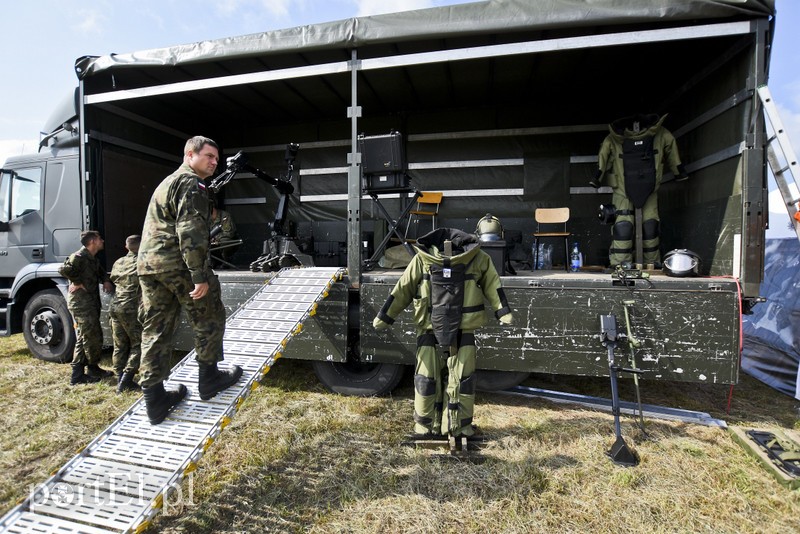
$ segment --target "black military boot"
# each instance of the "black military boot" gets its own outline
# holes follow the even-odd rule
[[[86,384],[99,382],[100,379],[89,375],[85,373],[85,364],[72,364],[72,373],[70,381],[70,385]]]
[[[111,371],[100,368],[97,364],[89,364],[87,367],[86,374],[93,377],[100,379],[108,378],[113,377],[114,373]]]
[[[128,371],[121,374],[118,381],[117,393],[119,394],[128,391],[140,391],[141,387],[134,381],[135,371]]]
[[[187,395],[187,389],[185,385],[180,384],[177,390],[166,391],[162,381],[152,387],[142,388],[146,405],[148,418],[152,425],[157,425],[164,421],[170,410],[182,400]]]
[[[203,400],[209,400],[218,393],[236,383],[242,375],[242,369],[238,366],[233,366],[231,370],[220,371],[216,363],[212,364],[204,364],[198,362],[199,368],[199,378],[198,382],[200,398]]]

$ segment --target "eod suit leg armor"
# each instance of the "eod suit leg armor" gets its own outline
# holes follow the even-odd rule
[[[375,328],[388,328],[403,309],[414,302],[414,318],[417,328],[417,361],[414,380],[415,388],[414,417],[416,434],[450,434],[456,436],[470,436],[473,432],[472,421],[474,409],[476,349],[474,331],[485,323],[484,299],[488,301],[500,322],[511,324],[513,317],[491,258],[480,249],[478,239],[473,235],[455,229],[440,228],[418,239],[416,246],[417,252],[373,322]],[[447,240],[452,244],[453,254],[448,256],[442,254]],[[443,355],[437,349],[437,344],[443,348]]]
[[[628,117],[615,121],[609,125],[609,133],[601,145],[598,157],[598,169],[590,185],[597,187],[606,184],[612,188],[612,202],[616,209],[616,219],[612,229],[612,242],[609,252],[610,265],[614,266],[633,261],[634,242],[635,236],[634,217],[636,208],[642,208],[642,246],[644,263],[660,263],[660,221],[658,209],[658,191],[666,165],[679,182],[688,178],[680,159],[675,138],[662,124],[666,117],[649,114]]]

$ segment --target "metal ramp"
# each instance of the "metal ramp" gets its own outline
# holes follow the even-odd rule
[[[190,392],[161,425],[149,425],[144,400],[140,399],[50,478],[34,490],[29,497],[0,519],[0,533],[35,533],[84,534],[140,532],[146,529],[172,493],[178,490],[183,479],[195,469],[199,460],[229,423],[245,399],[280,356],[288,341],[302,330],[303,321],[315,313],[318,301],[326,297],[332,284],[342,276],[344,270],[337,268],[298,268],[282,270],[227,320],[224,341],[225,365],[236,364],[243,368],[243,376],[237,383],[208,401],[200,400],[197,389],[198,367],[192,351],[174,367],[166,384],[184,383]]]
[[[757,92],[763,107],[764,112],[773,131],[773,135],[769,138],[766,145],[767,151],[767,160],[783,199],[796,234],[800,240],[800,189],[798,164],[796,156],[782,122],[768,86],[762,85],[757,88]]]

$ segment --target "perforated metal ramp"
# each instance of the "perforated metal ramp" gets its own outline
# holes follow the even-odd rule
[[[332,284],[342,276],[344,270],[336,268],[283,269],[227,320],[224,341],[225,360],[220,366],[241,365],[245,372],[239,382],[208,401],[200,400],[197,389],[198,368],[193,351],[174,367],[166,384],[184,383],[190,392],[161,425],[149,425],[144,400],[140,399],[24,501],[0,519],[0,533],[83,533],[87,534],[140,532],[145,529],[186,476],[195,469],[197,462],[229,423],[245,399],[278,358],[289,340],[301,331],[304,320],[315,313],[317,302],[326,297]]]

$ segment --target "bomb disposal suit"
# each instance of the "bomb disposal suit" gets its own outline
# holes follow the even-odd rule
[[[642,208],[642,248],[644,264],[655,264],[661,262],[659,235],[658,190],[660,186],[665,164],[675,176],[677,181],[687,180],[688,176],[681,163],[674,136],[661,125],[667,116],[658,117],[655,113],[618,119],[609,125],[610,132],[601,145],[597,172],[590,185],[598,189],[605,181],[612,189],[612,203],[616,210],[616,217],[612,229],[612,243],[609,253],[610,265],[614,266],[633,261],[635,208]]]
[[[488,301],[497,318],[504,324],[511,324],[513,318],[497,272],[489,255],[480,250],[478,237],[455,229],[440,228],[418,239],[416,246],[416,253],[372,324],[377,329],[388,328],[399,314],[413,301],[417,336],[414,413],[415,433],[423,435],[450,434],[454,436],[471,436],[474,432],[472,425],[476,384],[475,368],[476,352],[474,331],[486,323],[484,299]],[[452,242],[452,256],[445,256],[445,241]],[[440,344],[444,350],[441,356],[435,346]]]

